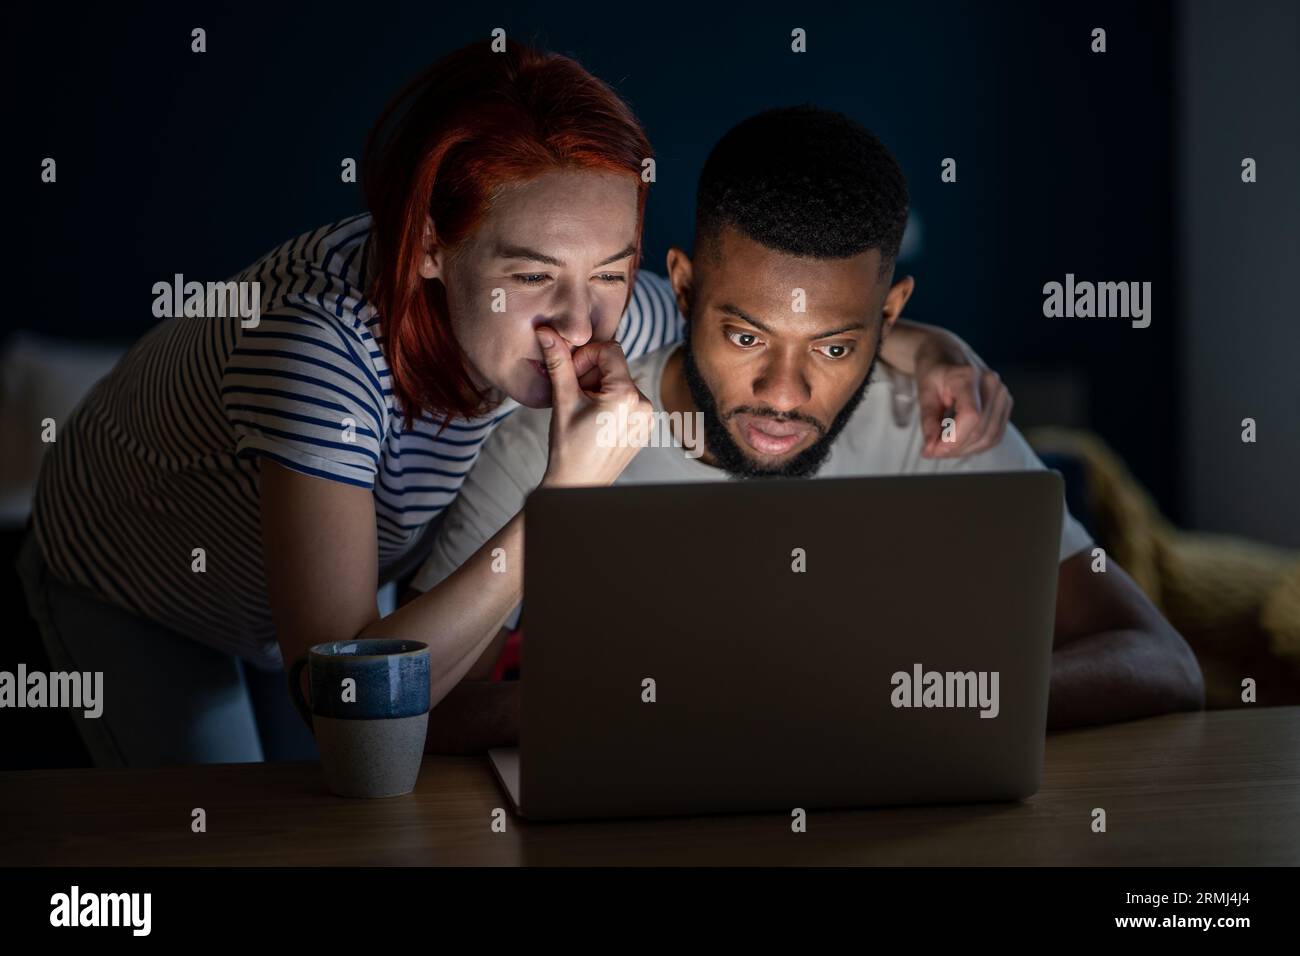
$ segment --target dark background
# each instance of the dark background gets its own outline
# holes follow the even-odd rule
[[[1299,16],[1293,0],[1147,2],[834,4],[753,2],[722,9],[694,2],[602,5],[322,3],[24,7],[10,12],[4,43],[7,199],[17,205],[0,338],[22,329],[60,340],[128,344],[154,324],[152,285],[179,272],[199,282],[228,277],[290,237],[362,210],[359,186],[340,182],[341,160],[358,158],[369,126],[392,95],[427,63],[466,43],[488,43],[492,28],[573,56],[627,99],[645,125],[658,157],[646,228],[646,267],[661,272],[667,247],[691,239],[695,178],[712,144],[733,123],[766,107],[805,102],[842,110],[874,130],[895,153],[910,181],[915,249],[900,265],[918,281],[907,317],[947,326],[969,341],[1012,387],[1018,426],[1050,423],[1092,429],[1111,445],[1175,524],[1300,547],[1300,409],[1294,396],[1300,329],[1294,285],[1300,270]],[[1081,280],[1152,282],[1153,324],[1136,330],[1125,319],[1053,320],[1042,316],[1042,286],[1069,273]],[[67,715],[21,711],[7,715],[0,766],[69,766],[87,760]],[[8,573],[3,597],[23,635],[0,648],[0,668],[45,667],[14,576]],[[1240,420],[1259,419],[1259,445],[1240,442]],[[1259,183],[1240,183],[1243,156],[1259,160]],[[21,532],[6,528],[0,554],[9,565]],[[58,184],[40,183],[40,161],[58,160]],[[958,160],[958,183],[939,181],[944,157]],[[808,53],[790,52],[792,28],[807,30]],[[1090,53],[1092,28],[1107,30],[1107,53]],[[207,30],[207,53],[190,52],[192,28]]]
[[[357,4],[326,1],[304,5],[189,5],[67,11],[53,5],[20,11],[12,34],[22,169],[14,176],[23,223],[23,280],[7,323],[53,335],[130,342],[152,325],[152,284],[178,272],[202,281],[226,277],[291,236],[363,209],[359,186],[340,182],[340,160],[359,156],[364,135],[387,100],[420,68],[459,45],[487,41],[493,27],[573,56],[627,99],[648,130],[658,166],[647,218],[645,267],[662,272],[667,246],[691,239],[695,179],[711,145],[732,124],[762,108],[805,101],[845,111],[878,133],[908,174],[921,249],[903,265],[918,281],[907,316],[947,326],[965,338],[1016,387],[1018,424],[1042,418],[1032,386],[1043,377],[1070,382],[1081,424],[1100,430],[1174,519],[1183,516],[1174,412],[1177,390],[1171,203],[1171,6],[1163,3],[1092,3],[1073,13],[1054,4],[920,3],[866,5],[751,3],[717,10],[705,4]],[[1041,285],[1069,272],[1079,279],[1152,282],[1155,317],[1150,329],[1133,330],[1125,320],[1045,320]],[[58,159],[58,186],[39,183],[39,158]],[[208,53],[190,53],[190,30],[205,27]],[[940,183],[942,158],[957,159],[958,183]],[[1107,53],[1090,53],[1092,27],[1107,29]],[[790,30],[807,30],[808,53],[790,52]]]

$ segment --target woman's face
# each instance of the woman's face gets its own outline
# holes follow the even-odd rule
[[[436,249],[422,271],[426,278],[440,277],[445,285],[451,326],[469,361],[477,386],[501,392],[528,407],[545,407],[551,404],[551,389],[534,329],[542,324],[554,328],[573,350],[591,340],[606,341],[614,336],[626,302],[637,243],[637,179],[630,174],[562,170],[505,187],[495,197],[486,216],[475,232],[452,250]]]

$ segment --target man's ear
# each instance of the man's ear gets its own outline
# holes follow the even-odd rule
[[[915,283],[911,276],[904,276],[892,285],[886,297],[882,311],[881,341],[891,332],[905,305],[913,291]]]
[[[419,267],[419,274],[426,279],[441,278],[443,273],[443,249],[437,244],[435,230],[430,216],[426,214],[422,240],[423,253]]]
[[[689,319],[693,297],[694,269],[692,261],[681,248],[674,246],[669,249],[666,260],[668,276],[673,289],[678,310]]]

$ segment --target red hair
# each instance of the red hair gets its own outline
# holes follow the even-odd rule
[[[508,40],[505,52],[493,52],[485,41],[452,52],[419,75],[386,107],[367,138],[363,162],[363,187],[372,217],[371,245],[375,271],[368,294],[379,315],[395,395],[407,426],[426,412],[446,421],[484,413],[487,396],[473,384],[464,352],[452,332],[443,284],[420,276],[425,216],[431,217],[438,247],[453,247],[477,227],[495,190],[509,182],[527,180],[559,167],[635,174],[638,188],[636,265],[648,186],[641,177],[643,160],[652,156],[648,139],[629,107],[606,85],[571,59]]]

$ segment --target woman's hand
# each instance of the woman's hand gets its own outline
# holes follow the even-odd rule
[[[945,329],[899,318],[880,347],[880,359],[916,379],[924,443],[923,457],[963,457],[992,448],[1003,438],[1013,404],[1010,394],[999,378],[962,339]]]
[[[978,355],[954,335],[947,339],[933,335],[918,345],[915,360],[915,372],[922,429],[925,440],[922,457],[964,457],[990,449],[1001,441],[1014,403],[1009,391],[996,372],[988,368]]]
[[[549,460],[541,486],[611,485],[639,450],[648,442],[653,415],[652,405],[632,381],[621,346],[614,342],[590,343],[571,353],[557,332],[544,326],[536,330],[552,386],[552,411],[549,440]]]

